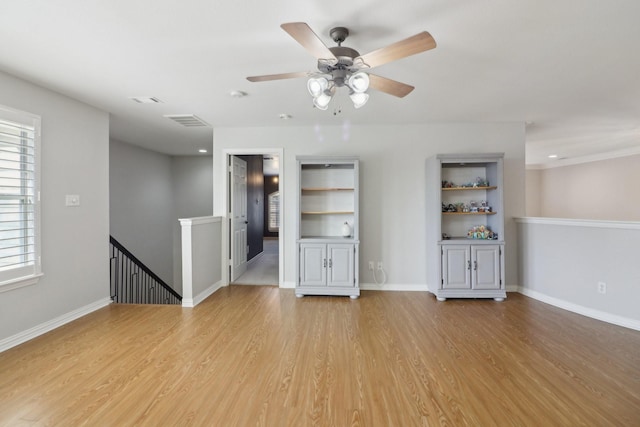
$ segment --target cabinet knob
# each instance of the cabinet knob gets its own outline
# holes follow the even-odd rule
[[[467,261],[467,269],[470,270],[471,270],[471,261],[469,261],[471,260]]]
[[[326,257],[323,261],[323,267],[326,268],[327,266],[327,261]]]
[[[332,259],[329,259],[329,268],[332,268]]]
[[[474,271],[478,270],[477,269],[477,261],[474,260]]]

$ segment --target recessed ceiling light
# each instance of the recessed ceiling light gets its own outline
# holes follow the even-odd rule
[[[136,97],[132,97],[128,98],[138,103],[147,104],[163,103],[161,100],[155,97],[145,96],[140,96]]]
[[[208,152],[207,149],[199,149],[198,152],[201,153],[206,153]]]
[[[556,154],[552,154],[548,156],[548,158],[553,159],[559,158],[558,157],[558,155]]]
[[[283,120],[288,120],[292,118],[292,115],[284,113],[280,113],[282,114],[279,114],[279,118]]]
[[[247,96],[247,93],[242,91],[236,90],[234,90],[229,93],[231,97],[236,98],[241,98]]]

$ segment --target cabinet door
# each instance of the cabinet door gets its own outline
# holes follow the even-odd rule
[[[350,244],[329,244],[328,247],[328,273],[329,275],[327,285],[335,287],[355,287],[355,278],[354,274],[355,258],[354,245]]]
[[[326,286],[327,256],[325,244],[318,244],[306,243],[304,244],[300,244],[299,262],[300,268],[300,286]]]
[[[500,249],[499,245],[479,245],[475,246],[471,245],[472,269],[472,281],[474,289],[500,289]]]
[[[470,289],[471,287],[469,270],[471,265],[470,256],[470,250],[468,245],[444,245],[442,248],[442,289]]]

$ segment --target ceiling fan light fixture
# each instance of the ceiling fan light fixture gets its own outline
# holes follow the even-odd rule
[[[328,47],[324,43],[305,22],[289,22],[281,25],[282,29],[317,59],[317,72],[294,72],[247,77],[248,81],[259,82],[304,77],[308,78],[307,87],[313,98],[314,106],[325,111],[335,89],[347,86],[355,107],[360,108],[367,102],[369,96],[365,94],[373,81],[373,89],[401,98],[409,94],[415,87],[373,74],[373,80],[367,70],[410,56],[424,52],[436,47],[436,42],[428,32],[424,31],[389,45],[362,55],[355,49],[341,45],[349,35],[349,30],[345,27],[334,27],[330,32],[331,37],[338,46]],[[330,93],[326,94],[327,89]]]
[[[356,93],[364,93],[369,87],[369,78],[368,74],[360,71],[351,75],[348,80],[348,86]]]
[[[321,96],[327,89],[329,85],[329,81],[324,77],[318,77],[316,78],[310,78],[307,83],[307,87],[310,94],[315,98]]]
[[[361,93],[355,92],[349,95],[351,100],[352,100],[354,107],[357,109],[365,105],[367,102],[369,98],[369,94],[365,93]]]

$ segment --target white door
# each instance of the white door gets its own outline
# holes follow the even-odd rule
[[[233,282],[246,271],[247,265],[247,226],[248,222],[247,215],[247,165],[245,161],[235,156],[231,156],[230,173],[230,210],[229,214],[230,222],[230,235],[231,249],[230,254],[231,276],[230,281]]]
[[[329,260],[328,265],[328,276],[327,286],[350,287],[355,287],[354,273],[355,259],[354,245],[348,244],[328,244],[328,256]]]
[[[326,246],[325,244],[304,243],[305,244],[300,244],[300,260],[299,264],[300,272],[300,282],[299,286],[326,286],[327,257]]]

